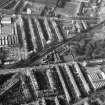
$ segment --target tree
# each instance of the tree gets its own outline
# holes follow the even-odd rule
[[[3,65],[7,56],[7,52],[6,51],[2,46],[0,49],[0,57],[1,65]]]

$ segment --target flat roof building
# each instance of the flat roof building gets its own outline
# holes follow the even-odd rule
[[[55,7],[58,1],[59,0],[37,0],[33,1],[35,0],[30,0],[30,1],[38,3],[44,4],[49,7]]]

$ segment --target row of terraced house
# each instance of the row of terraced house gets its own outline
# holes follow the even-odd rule
[[[25,97],[28,102],[32,104],[37,104],[35,103],[42,105],[52,105],[52,103],[55,105],[67,105],[80,102],[80,104],[79,105],[83,104],[84,105],[91,105],[87,102],[89,101],[89,97],[88,96],[93,92],[105,86],[105,81],[97,81],[97,84],[95,84],[93,79],[91,79],[95,77],[91,75],[93,74],[86,71],[87,68],[84,68],[82,65],[75,62],[76,63],[70,64],[65,64],[53,66],[50,68],[42,67],[44,68],[27,68],[23,69],[21,68],[20,72],[22,72],[23,70],[22,76],[17,74],[12,77],[14,78],[7,81],[7,82],[3,84],[0,90],[0,96],[2,96],[6,97],[5,93],[9,91],[13,86],[19,82],[18,78],[17,80],[17,76],[20,77],[21,77],[21,83],[25,85],[24,89],[23,90]],[[21,100],[20,104],[24,103],[25,102]],[[8,104],[14,104],[8,102]],[[25,88],[26,86],[28,89],[28,90]],[[25,90],[28,92],[24,92]],[[18,100],[17,103],[19,102]],[[95,76],[95,73],[94,74]],[[97,73],[96,74],[97,76]],[[16,80],[15,78],[16,77]],[[14,82],[11,82],[12,81]],[[82,100],[84,101],[81,101]]]
[[[37,53],[39,51],[49,46],[62,41],[64,40],[64,35],[61,27],[59,23],[58,25],[58,22],[51,18],[40,17],[40,18],[35,16],[21,15],[23,16],[19,15],[21,16],[12,17],[6,16],[8,17],[1,17],[0,32],[1,33],[0,38],[0,46],[4,48],[4,49],[8,49],[9,48],[14,49],[13,54],[15,53],[15,55],[17,51],[16,51],[18,49],[18,59],[16,60],[26,59],[29,54],[33,52]],[[11,57],[10,59],[12,59]],[[16,47],[16,50],[15,49]]]
[[[23,47],[26,51],[27,52],[29,53],[34,52],[36,53],[42,49],[43,49],[49,46],[54,44],[55,43],[60,42],[64,40],[64,33],[63,35],[62,30],[58,23],[54,20],[50,18],[48,19],[43,17],[39,18],[34,16],[20,16],[19,20],[17,20],[21,22],[20,23],[18,22],[16,23],[17,27],[17,31],[18,37],[20,42],[19,42],[21,47]]]

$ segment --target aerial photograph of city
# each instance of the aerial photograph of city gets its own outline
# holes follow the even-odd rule
[[[105,0],[0,0],[0,105],[105,105]]]

